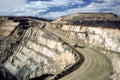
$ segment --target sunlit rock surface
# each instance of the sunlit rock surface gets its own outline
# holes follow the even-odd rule
[[[57,74],[61,74],[63,76],[62,72],[64,71],[65,72],[69,67],[73,66],[80,57],[76,57],[76,53],[78,53],[67,44],[63,41],[53,34],[49,32],[44,29],[40,29],[40,26],[43,25],[39,22],[34,21],[30,19],[27,18],[29,17],[0,17],[1,22],[0,23],[0,46],[0,79],[11,80],[28,80],[33,78],[40,77],[40,79],[44,79],[45,78],[44,76],[48,77],[49,80],[49,76],[52,76],[53,78],[57,76]]]
[[[36,27],[32,28],[29,28],[24,35],[23,39],[20,44],[14,52],[14,54],[4,63],[4,67],[8,70],[14,75],[15,75],[19,78],[23,80],[33,78],[39,76],[43,74],[54,74],[52,75],[59,73],[67,67],[75,63],[75,56],[74,56],[71,48],[69,47],[64,47],[64,42],[62,41],[54,35],[45,33],[45,32]]]
[[[80,41],[78,40],[80,40],[92,46],[104,48],[106,49],[115,51],[120,52],[120,34],[119,36],[120,32],[119,29],[111,29],[99,28],[101,27],[97,28],[91,26],[91,27],[84,26],[68,25],[63,25],[59,31],[60,32],[64,34],[65,33],[67,37],[71,38],[72,39]]]

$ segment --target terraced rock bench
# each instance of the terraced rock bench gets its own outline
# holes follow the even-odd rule
[[[26,80],[41,76],[41,75],[45,74],[49,74],[54,75],[60,73],[66,69],[73,65],[79,60],[80,56],[76,55],[77,52],[75,51],[56,36],[52,34],[45,32],[37,27],[30,27],[26,32],[22,40],[17,48],[14,52],[14,54],[10,57],[9,58],[4,64],[4,68],[8,70],[11,74],[17,77],[22,80]]]

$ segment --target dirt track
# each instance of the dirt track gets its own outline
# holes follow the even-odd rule
[[[83,45],[79,43],[78,43],[79,45],[85,47],[83,48],[76,47],[75,49],[79,52],[82,53],[85,59],[84,63],[82,63],[82,65],[77,69],[71,73],[64,77],[59,80],[109,80],[111,72],[112,72],[112,69],[110,61],[108,60],[106,56],[88,47],[86,47]],[[72,44],[69,44],[73,41],[69,39],[62,35],[56,32],[58,31],[56,30],[51,27],[52,25],[48,23],[45,24],[47,24],[45,28],[47,30],[50,32],[51,32],[56,35],[64,41],[70,45]]]

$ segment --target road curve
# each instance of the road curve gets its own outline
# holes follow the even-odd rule
[[[82,48],[76,47],[78,48],[73,48],[75,49],[79,52],[82,53],[85,59],[81,66],[77,69],[71,73],[64,77],[59,80],[109,80],[111,72],[112,72],[112,69],[110,61],[108,60],[106,56],[96,51],[95,50],[88,47]],[[73,44],[69,44],[73,41],[69,39],[62,35],[57,32],[57,30],[53,29],[51,24],[50,23],[46,23],[46,25],[45,29],[49,31],[50,32],[51,32],[57,36],[70,45],[71,45]],[[78,44],[83,46],[85,46],[79,43]]]
[[[85,59],[84,61],[79,68],[69,74],[59,80],[110,80],[109,77],[110,79],[110,75],[112,71],[111,63],[110,62],[105,55],[100,53],[95,50],[88,47],[83,48],[75,47],[77,48],[73,48],[76,50],[81,53],[83,54],[81,55],[83,55]],[[51,24],[47,22],[46,23],[45,21],[46,25],[44,28],[48,31],[54,34],[60,38],[65,42],[69,44],[69,45],[73,45],[69,43],[73,42],[75,42],[58,33],[56,29],[53,29]],[[79,43],[78,44],[83,46],[85,46]]]

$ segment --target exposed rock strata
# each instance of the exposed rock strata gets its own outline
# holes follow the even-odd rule
[[[120,31],[117,29],[112,29],[102,28],[98,28],[83,26],[68,25],[64,25],[60,28],[61,30],[59,32],[64,34],[65,33],[67,37],[71,38],[71,39],[83,41],[88,44],[92,46],[98,47],[114,51],[120,52]]]
[[[14,51],[12,56],[4,63],[4,67],[8,70],[14,75],[15,75],[19,78],[23,80],[29,79],[32,78],[39,76],[43,74],[53,74],[59,73],[63,70],[76,62],[76,57],[75,59],[74,52],[70,47],[66,47],[63,41],[62,41],[58,38],[55,36],[51,34],[48,34],[45,32],[36,27],[30,27],[25,33],[23,38],[18,47]]]

